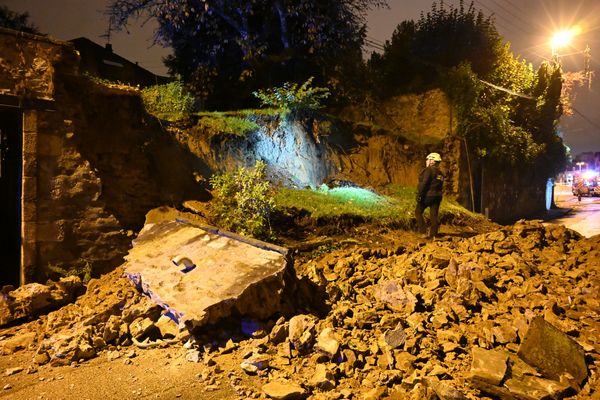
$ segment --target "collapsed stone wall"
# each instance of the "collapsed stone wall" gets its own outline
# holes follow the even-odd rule
[[[213,365],[218,355],[233,351],[242,364],[218,364],[210,371],[219,377],[245,371],[259,376],[258,387],[241,388],[253,392],[268,391],[278,381],[285,389],[298,388],[306,397],[326,391],[355,394],[357,398],[448,399],[478,399],[488,397],[507,399],[556,399],[561,398],[596,399],[598,395],[598,366],[600,362],[600,334],[598,326],[600,267],[600,235],[587,239],[562,226],[524,221],[470,237],[456,237],[409,247],[375,247],[371,244],[346,246],[315,257],[297,258],[294,269],[314,299],[321,292],[327,306],[320,312],[297,311],[265,321],[252,321],[253,329],[244,330],[244,319],[236,325],[216,325],[222,333],[205,332],[184,346],[185,360]],[[90,282],[87,292],[71,304],[29,323],[2,331],[0,354],[12,354],[25,348],[36,352],[33,365],[67,365],[95,357],[102,351],[118,356],[131,351],[125,347],[133,344],[142,348],[176,343],[181,347],[190,337],[189,332],[181,331],[148,298],[140,296],[119,270]],[[56,288],[37,288],[29,300],[13,295],[22,305],[50,297]]]
[[[75,76],[63,76],[59,79],[55,97],[57,106],[55,111],[40,113],[38,123],[38,213],[37,217],[38,265],[41,270],[35,275],[38,280],[46,264],[55,264],[67,269],[92,266],[95,274],[110,270],[122,263],[122,257],[130,246],[132,232],[142,227],[147,210],[164,204],[176,205],[187,199],[205,199],[206,192],[195,183],[189,155],[158,125],[146,116],[138,94],[103,88],[84,78]]]

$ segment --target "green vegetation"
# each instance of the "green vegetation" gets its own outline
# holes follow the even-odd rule
[[[322,107],[322,103],[330,94],[328,88],[316,87],[311,87],[313,77],[311,77],[299,87],[297,83],[286,82],[283,86],[265,90],[253,91],[253,95],[258,98],[263,106],[278,108],[284,112],[303,110],[314,110]]]
[[[254,121],[242,115],[229,115],[214,112],[216,113],[203,113],[198,121],[197,126],[206,132],[210,136],[221,134],[228,134],[243,137],[255,130],[259,129],[259,125]]]
[[[275,205],[273,198],[273,192],[270,184],[266,179],[266,163],[257,160],[254,169],[238,168],[232,173],[227,173],[213,176],[210,180],[213,191],[214,198],[211,203],[212,211],[219,225],[225,229],[242,234],[262,239],[269,239],[272,235],[270,223],[270,217]]]
[[[98,77],[91,74],[87,72],[84,72],[83,76],[85,76],[95,83],[99,85],[105,86],[110,88],[114,88],[118,89],[127,90],[139,91],[140,90],[138,86],[133,86],[127,83],[124,83],[120,81],[115,81]]]
[[[357,217],[367,221],[409,230],[414,222],[415,196],[415,188],[397,186],[393,185],[388,188],[389,195],[380,195],[369,190],[355,187],[329,189],[323,186],[317,190],[304,189],[300,190],[284,188],[280,189],[275,198],[276,208],[283,210],[288,209],[299,209],[307,211],[313,219],[335,219],[341,217]],[[470,212],[451,199],[444,199],[441,206],[440,213],[441,221],[450,222],[459,222],[467,218],[482,218],[477,214]]]
[[[176,81],[161,85],[155,85],[141,90],[142,98],[147,111],[159,118],[171,121],[178,120],[189,115],[193,110],[195,101],[194,97],[187,93],[181,81]]]
[[[559,64],[543,62],[536,73],[529,63],[514,56],[496,29],[493,18],[476,9],[473,2],[467,7],[462,0],[457,7],[440,2],[434,2],[430,11],[421,15],[417,22],[407,21],[399,24],[382,54],[374,53],[368,64],[369,74],[377,91],[384,98],[403,93],[415,93],[435,87],[444,89],[455,111],[458,121],[455,133],[465,142],[474,167],[484,163],[497,169],[536,169],[542,181],[558,172],[566,162],[566,149],[557,133],[557,122],[562,114],[561,100],[562,74]],[[461,42],[458,49],[454,44]]]

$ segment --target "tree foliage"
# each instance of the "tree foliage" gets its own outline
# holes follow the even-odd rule
[[[458,7],[448,6],[442,1],[438,3],[434,2],[430,11],[421,15],[418,21],[404,21],[399,24],[393,34],[391,40],[385,42],[383,55],[374,54],[368,62],[377,89],[385,96],[393,95],[402,92],[420,90],[441,85],[449,70],[467,62],[478,76],[486,76],[492,72],[502,50],[502,41],[494,26],[493,20],[474,8],[473,3],[467,8],[461,0]]]
[[[225,104],[233,98],[248,101],[252,91],[258,89],[257,82],[267,82],[269,87],[288,81],[304,81],[310,76],[315,76],[317,82],[325,82],[330,76],[343,69],[345,57],[360,55],[355,49],[361,46],[365,30],[365,13],[369,8],[384,5],[386,0],[129,0],[110,0],[108,12],[117,27],[125,27],[132,18],[143,17],[157,19],[159,26],[155,38],[158,43],[173,48],[174,54],[166,60],[172,74],[177,73],[194,88],[195,93],[204,96],[210,104],[218,105]]]
[[[6,6],[0,6],[0,27],[36,34],[40,34],[39,30],[34,24],[29,21],[29,15],[26,11],[25,13],[20,13],[12,11]]]
[[[504,44],[494,25],[494,20],[474,8],[473,3],[468,7],[461,1],[458,7],[448,6],[442,1],[434,4],[429,12],[422,14],[417,22],[405,21],[398,25],[390,41],[386,42],[383,54],[371,56],[369,66],[375,86],[385,97],[408,91],[421,91],[440,86],[447,94],[458,116],[458,134],[465,140],[477,159],[503,166],[522,167],[536,167],[551,177],[566,161],[565,148],[557,132],[556,125],[563,111],[560,97],[562,82],[560,65],[543,63],[537,71],[527,62],[514,56],[508,44]]]
[[[261,104],[265,106],[278,108],[285,112],[295,111],[304,109],[307,110],[314,110],[322,107],[322,101],[326,99],[330,94],[328,88],[318,87],[311,87],[313,77],[310,77],[306,82],[301,85],[294,83],[285,82],[282,87],[278,87],[265,90],[260,90],[253,93],[261,102]]]

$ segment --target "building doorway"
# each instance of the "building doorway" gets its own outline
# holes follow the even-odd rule
[[[4,285],[13,285],[18,288],[20,282],[21,258],[21,242],[22,166],[23,118],[21,110],[13,108],[4,108],[0,107],[0,220],[2,224],[0,231],[0,287]]]

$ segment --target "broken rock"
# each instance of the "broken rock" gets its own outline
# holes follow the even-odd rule
[[[326,328],[318,335],[316,346],[315,344],[315,349],[320,352],[327,356],[330,360],[333,359],[338,352],[340,345],[338,340],[335,334],[334,329],[330,328]]]
[[[270,398],[278,400],[291,400],[302,399],[306,398],[306,390],[300,386],[294,383],[285,381],[275,381],[265,384],[262,388],[264,393]]]
[[[541,317],[535,317],[531,322],[526,335],[518,350],[518,356],[530,365],[536,368],[547,378],[560,381],[566,376],[570,376],[577,385],[581,385],[588,373],[583,348],[575,341],[546,321]]]
[[[295,349],[300,350],[306,349],[312,341],[314,337],[314,330],[316,321],[314,317],[307,315],[298,315],[291,318],[289,322],[288,337]]]
[[[505,377],[508,366],[508,356],[501,352],[488,350],[478,347],[473,347],[472,352],[473,357],[471,371],[471,378],[476,381],[479,380],[494,385],[499,385]]]

